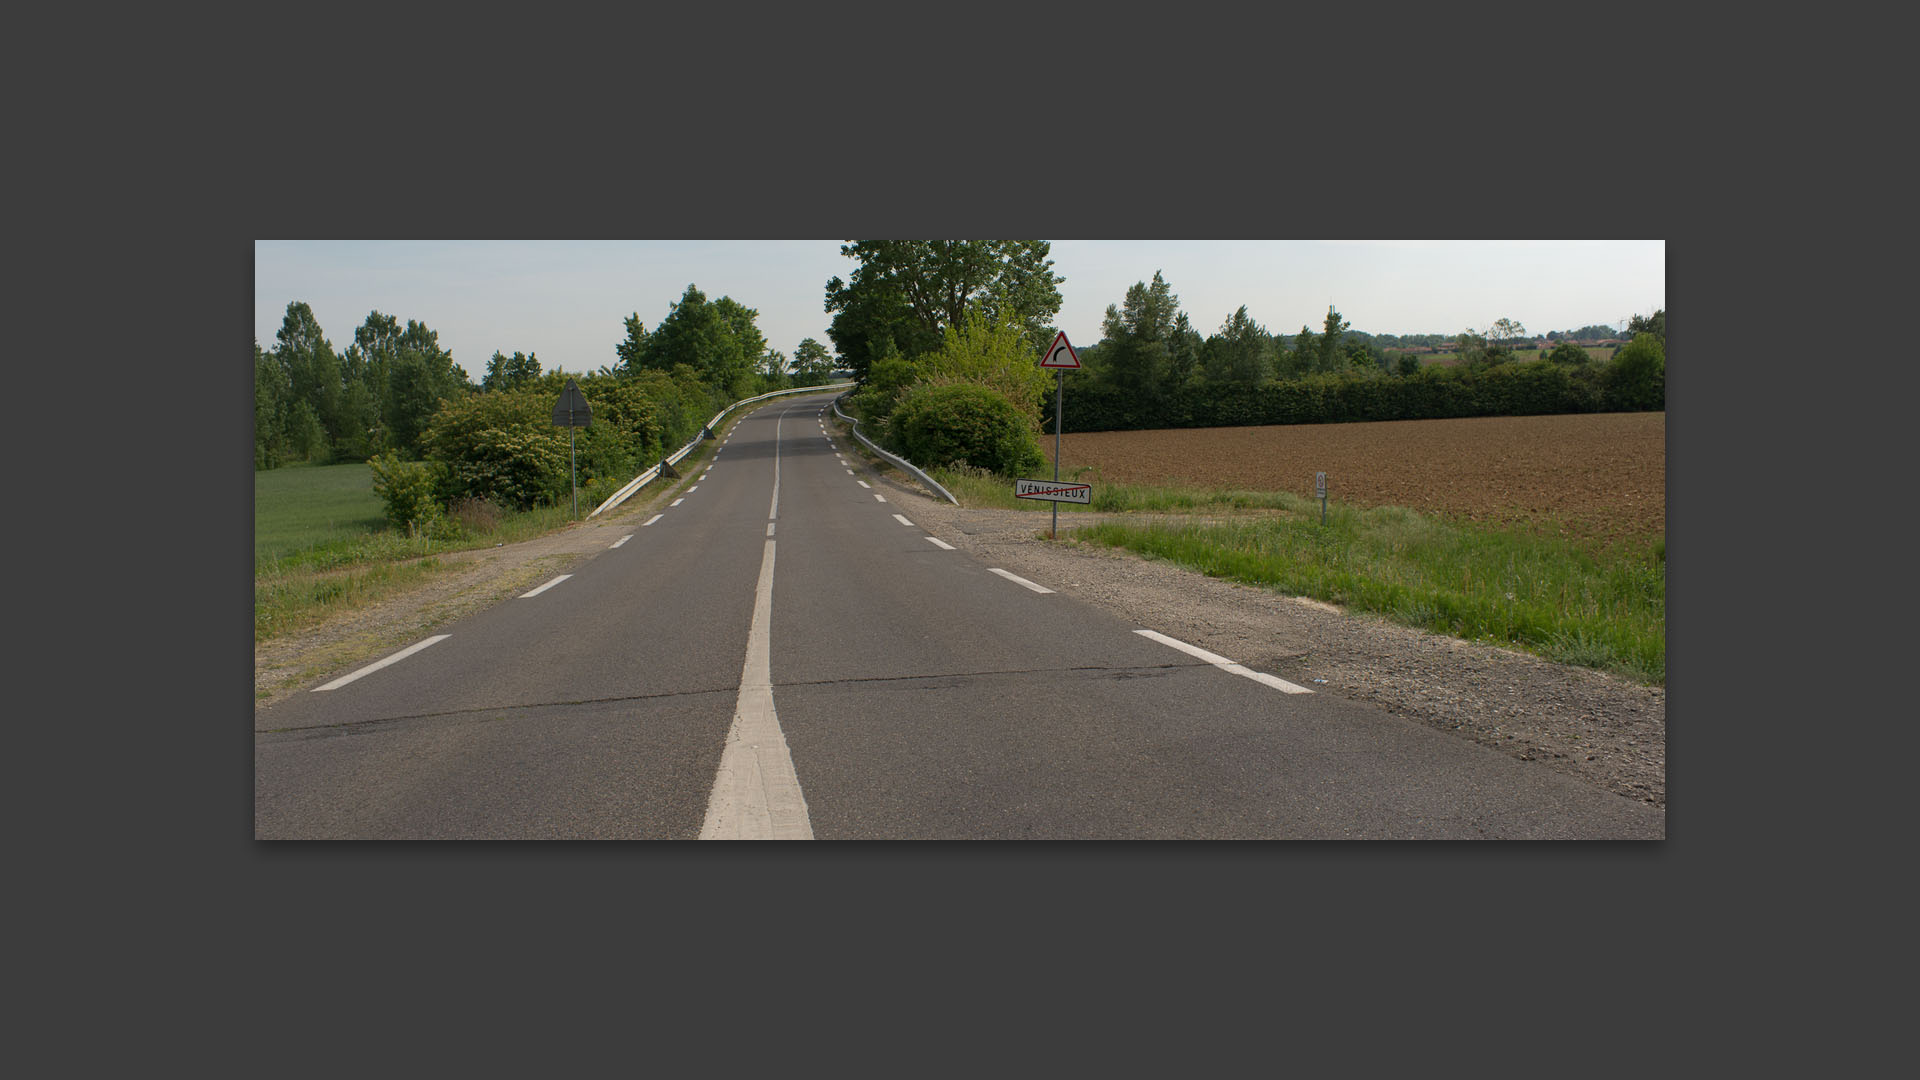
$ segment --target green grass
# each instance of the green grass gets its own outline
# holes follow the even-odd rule
[[[1519,648],[1565,664],[1594,668],[1656,686],[1665,684],[1665,538],[1593,544],[1561,537],[1551,521],[1529,530],[1490,527],[1394,507],[1362,509],[1329,502],[1323,526],[1319,501],[1290,493],[1102,483],[1093,469],[1063,470],[1063,478],[1095,485],[1091,507],[1060,503],[1062,517],[1086,511],[1162,515],[1160,520],[1114,520],[1074,526],[1075,540],[1129,549],[1214,576],[1330,602],[1432,632]],[[1052,504],[1014,498],[1011,480],[976,470],[937,470],[932,474],[966,506],[1049,512]]]
[[[255,636],[257,642],[313,626],[335,613],[356,608],[413,587],[448,568],[433,555],[521,541],[560,529],[572,521],[571,505],[539,506],[524,512],[503,514],[497,522],[460,527],[449,535],[411,537],[387,527],[383,502],[372,490],[372,471],[365,463],[316,467],[293,467],[255,473]],[[592,508],[583,502],[582,517]]]
[[[1623,545],[1598,553],[1559,538],[1451,522],[1400,508],[1359,509],[1330,504],[1324,527],[1316,507],[1211,523],[1193,521],[1107,522],[1077,528],[1075,539],[1128,549],[1218,577],[1330,602],[1433,632],[1527,650],[1559,662],[1599,669],[1658,686],[1665,682],[1665,544]]]
[[[264,561],[291,556],[308,549],[358,541],[385,530],[384,503],[372,490],[373,471],[364,463],[311,467],[299,466],[256,472],[254,529],[256,569]]]

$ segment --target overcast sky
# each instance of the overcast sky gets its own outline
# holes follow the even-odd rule
[[[652,331],[693,283],[712,301],[724,295],[759,312],[757,323],[770,346],[788,355],[808,336],[832,350],[823,298],[830,277],[848,278],[858,263],[838,253],[842,241],[312,241],[262,240],[255,243],[255,334],[263,350],[272,348],[289,302],[306,301],[335,350],[343,352],[370,311],[423,322],[476,382],[493,353],[534,352],[544,369],[584,374],[618,362],[613,348],[625,337],[624,319],[635,312]],[[1122,304],[1128,287],[1160,271],[1197,331],[1210,336],[1241,304],[1268,332],[1292,335],[1305,325],[1319,331],[1331,303],[1355,330],[1378,334],[1456,333],[1510,317],[1535,334],[1596,324],[1616,325],[1664,307],[1665,241],[1446,241],[1054,240],[1051,255],[1063,302],[1056,322],[1077,348],[1100,341],[1106,306]]]

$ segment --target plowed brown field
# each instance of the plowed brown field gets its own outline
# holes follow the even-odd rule
[[[1399,506],[1483,523],[1541,528],[1555,521],[1566,536],[1599,541],[1652,539],[1665,533],[1665,413],[1656,412],[1541,416],[1064,434],[1061,476],[1066,480],[1082,467],[1095,467],[1082,481],[1290,492],[1312,498],[1315,472],[1328,473],[1328,501],[1360,506]],[[1053,439],[1041,439],[1050,460]]]

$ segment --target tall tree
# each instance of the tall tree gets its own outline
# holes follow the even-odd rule
[[[488,363],[481,384],[482,391],[492,391],[516,389],[532,383],[541,376],[541,366],[535,354],[516,351],[510,358],[496,350]]]
[[[802,340],[795,349],[793,361],[795,386],[807,386],[824,384],[831,376],[832,366],[831,355],[824,345],[809,336]]]
[[[1343,336],[1351,326],[1331,304],[1318,343],[1319,350],[1314,369],[1319,372],[1332,372],[1346,366],[1346,357],[1342,343]]]
[[[784,389],[790,385],[790,363],[788,357],[779,350],[769,348],[765,351],[760,368],[768,390]]]
[[[670,372],[683,363],[723,394],[743,396],[765,351],[765,340],[753,322],[758,313],[725,296],[711,303],[695,284],[689,284],[681,300],[671,305],[670,313],[647,338],[641,358],[643,368]]]
[[[643,368],[642,358],[645,352],[649,334],[635,311],[625,319],[626,338],[614,347],[619,360],[617,370],[629,375],[638,374]]]
[[[418,457],[422,451],[420,436],[442,400],[462,397],[468,388],[468,380],[455,366],[450,352],[439,347],[436,332],[414,320],[408,320],[396,343],[389,369],[387,394],[383,404],[387,445],[409,457]]]
[[[1207,340],[1203,352],[1203,363],[1207,380],[1214,383],[1247,386],[1256,385],[1270,377],[1272,366],[1272,338],[1264,329],[1247,315],[1247,307],[1243,305],[1224,321],[1219,332]]]
[[[861,373],[888,341],[907,357],[942,347],[944,329],[960,325],[971,308],[993,323],[1009,318],[1019,324],[1037,356],[1052,336],[1052,321],[1062,302],[1057,286],[1064,279],[1052,273],[1048,240],[864,240],[841,246],[841,253],[861,263],[845,283],[837,276],[828,281],[825,310],[838,316],[829,332],[844,359]]]
[[[1105,380],[1130,393],[1141,395],[1156,393],[1170,372],[1172,347],[1178,313],[1178,298],[1172,294],[1160,271],[1156,270],[1152,284],[1140,282],[1128,288],[1123,307],[1108,305],[1103,324],[1104,335],[1112,348],[1103,358]]]
[[[387,417],[392,367],[403,337],[403,330],[397,318],[374,309],[354,332],[354,342],[345,353],[347,377],[350,386],[356,383],[364,389],[364,395],[356,397],[353,421],[357,430],[364,433],[365,444],[374,454],[388,448]]]
[[[1624,334],[1631,340],[1644,333],[1653,335],[1661,344],[1664,350],[1664,308],[1656,310],[1651,316],[1634,315],[1629,320]]]
[[[331,460],[334,440],[341,428],[340,416],[343,384],[340,362],[306,302],[290,302],[275,340],[274,359],[286,375],[290,401],[306,405],[304,411],[295,406],[288,414],[294,421],[289,431],[299,445],[300,456],[316,461]]]
[[[1188,316],[1184,311],[1176,315],[1168,344],[1168,380],[1175,385],[1183,385],[1193,379],[1199,370],[1204,339],[1192,326]]]
[[[255,469],[271,469],[283,464],[287,458],[287,414],[291,401],[291,386],[282,367],[268,354],[263,352],[256,338],[253,345],[254,366]]]

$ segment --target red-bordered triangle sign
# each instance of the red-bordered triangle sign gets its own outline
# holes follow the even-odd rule
[[[1042,368],[1065,369],[1078,369],[1082,366],[1064,331],[1059,331],[1040,363]]]

